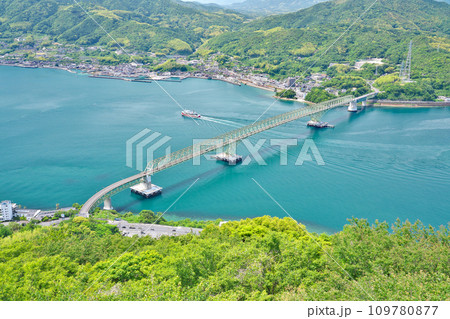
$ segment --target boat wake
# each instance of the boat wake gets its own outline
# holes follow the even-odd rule
[[[205,121],[212,122],[217,124],[221,124],[227,126],[238,128],[242,127],[242,125],[236,122],[231,121],[227,120],[210,117],[206,116],[202,116],[201,119]]]

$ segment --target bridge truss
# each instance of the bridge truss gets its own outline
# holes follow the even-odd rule
[[[350,102],[355,99],[351,95],[338,98],[324,102],[296,109],[292,111],[268,118],[229,132],[182,149],[149,162],[145,170],[148,175],[152,175],[160,171],[217,149],[222,149],[226,146],[261,132],[284,124],[306,116],[311,116]]]

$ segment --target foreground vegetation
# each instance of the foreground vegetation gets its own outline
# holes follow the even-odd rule
[[[369,224],[364,220],[353,219],[342,231],[332,235],[310,233],[291,219],[264,217],[226,223],[219,227],[210,223],[199,236],[163,237],[159,239],[122,237],[116,227],[99,220],[76,217],[55,227],[42,227],[30,224],[0,239],[0,300],[372,300],[446,300],[450,294],[449,249],[449,228],[442,227],[439,231],[420,223],[398,222],[390,228],[386,223]]]

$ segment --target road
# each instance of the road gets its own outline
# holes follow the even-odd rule
[[[186,235],[191,233],[195,235],[199,235],[202,229],[198,228],[180,227],[161,225],[157,225],[137,223],[131,223],[121,220],[123,221],[109,221],[108,224],[116,225],[123,236],[131,237],[135,235],[142,236],[150,236],[153,238],[158,238],[162,236],[175,236]]]

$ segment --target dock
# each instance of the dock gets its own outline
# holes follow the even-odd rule
[[[153,82],[152,81],[151,79],[141,79],[137,78],[139,79],[133,79],[130,81],[134,82],[149,83]]]
[[[157,81],[176,82],[182,82],[182,79],[180,77],[166,76],[159,76],[157,77],[153,77],[152,80]]]
[[[119,80],[127,81],[131,81],[131,79],[123,77],[119,77],[106,75],[89,75],[90,78],[106,79]]]

